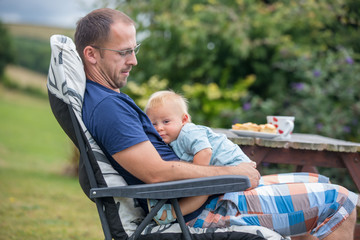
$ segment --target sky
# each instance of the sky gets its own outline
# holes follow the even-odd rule
[[[20,23],[41,25],[58,27],[75,28],[77,20],[92,10],[98,8],[99,5],[95,5],[102,1],[96,0],[0,0],[0,18],[3,23]]]

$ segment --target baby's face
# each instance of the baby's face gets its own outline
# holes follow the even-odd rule
[[[160,106],[155,108],[148,109],[147,114],[155,128],[162,138],[164,142],[168,144],[173,141],[176,140],[184,124],[183,119],[183,114],[178,111],[177,112],[178,108],[173,106],[169,103],[164,106]]]

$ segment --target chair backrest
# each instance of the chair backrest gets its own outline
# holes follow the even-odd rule
[[[79,149],[81,157],[79,164],[79,182],[85,194],[89,197],[90,188],[97,187],[103,187],[122,186],[127,185],[125,181],[112,166],[85,126],[82,120],[82,106],[86,83],[86,79],[83,65],[71,38],[60,35],[54,35],[50,38],[51,54],[51,58],[47,84],[50,104],[53,114],[65,132]],[[103,201],[106,216],[109,223],[113,238],[123,238],[125,234],[130,236],[136,228],[138,223],[144,216],[143,210],[135,204],[132,198],[108,198]],[[80,131],[80,136],[76,136],[76,131],[77,127]],[[75,115],[77,124],[70,118]],[[80,150],[83,145],[84,151]]]

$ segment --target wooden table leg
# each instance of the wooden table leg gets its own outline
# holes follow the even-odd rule
[[[341,154],[341,158],[343,162],[350,174],[359,192],[360,192],[360,154],[359,152],[357,153],[338,153]]]
[[[360,153],[341,153],[341,158],[344,163],[354,182],[359,192],[360,192]],[[360,240],[360,225],[358,222],[355,227],[354,238],[354,240]],[[359,217],[360,213],[358,210],[357,215],[359,219]]]

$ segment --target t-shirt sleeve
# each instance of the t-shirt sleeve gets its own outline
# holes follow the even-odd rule
[[[208,137],[205,129],[199,128],[196,125],[192,127],[187,129],[186,130],[181,132],[178,138],[178,143],[179,145],[186,153],[194,155],[200,151],[207,148],[212,148],[212,147],[208,139]]]
[[[94,110],[92,117],[91,116],[95,137],[111,155],[144,141],[149,140],[142,126],[141,119],[138,112],[120,99],[112,97],[108,97],[98,104]]]

